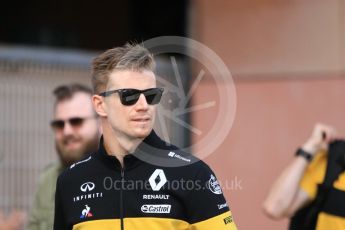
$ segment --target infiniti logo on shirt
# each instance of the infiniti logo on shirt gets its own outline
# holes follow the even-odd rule
[[[95,188],[95,184],[91,182],[87,182],[83,184],[82,184],[80,188],[81,191],[84,192],[91,191]]]
[[[95,189],[95,184],[92,182],[86,182],[80,186],[80,189],[83,193],[73,197],[73,202],[77,202],[86,200],[98,198],[102,198],[103,197],[103,193],[102,192],[98,192],[94,191],[93,193],[89,193]]]

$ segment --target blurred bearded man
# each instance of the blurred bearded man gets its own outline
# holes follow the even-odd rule
[[[75,162],[80,160],[92,152],[97,150],[99,139],[101,135],[101,130],[98,117],[93,108],[91,100],[92,90],[82,85],[76,84],[58,86],[53,92],[56,99],[54,106],[54,118],[51,122],[51,126],[54,133],[56,150],[59,157],[59,161],[48,166],[44,171],[40,177],[33,207],[29,221],[28,230],[42,230],[53,229],[54,215],[54,201],[57,178],[61,172]]]

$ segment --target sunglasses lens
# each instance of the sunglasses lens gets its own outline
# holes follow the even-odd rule
[[[81,126],[84,120],[83,118],[72,118],[68,120],[70,121],[69,122],[72,126],[77,127],[77,126]]]
[[[161,88],[154,88],[150,89],[144,90],[143,91],[135,89],[122,89],[118,91],[118,92],[120,96],[121,103],[128,106],[130,105],[134,105],[139,100],[141,93],[143,93],[146,99],[147,103],[151,105],[158,104],[160,101],[163,91]]]
[[[51,122],[51,124],[52,128],[57,129],[63,129],[64,127],[64,121],[62,120],[55,120]]]
[[[155,89],[151,89],[145,92],[144,93],[147,103],[151,105],[154,105],[159,103],[161,99],[162,94],[162,90],[158,88],[153,88]]]
[[[140,92],[139,90],[131,89],[126,89],[121,91],[120,90],[120,95],[122,104],[125,105],[134,105],[138,100],[140,96]]]
[[[53,129],[60,130],[64,129],[65,123],[65,121],[63,120],[55,120],[51,122],[51,125]],[[83,118],[70,118],[68,121],[70,125],[74,127],[78,127],[81,126],[84,120]]]

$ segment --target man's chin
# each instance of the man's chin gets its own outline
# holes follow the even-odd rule
[[[83,155],[80,150],[63,149],[59,151],[59,153],[60,159],[65,166],[68,166],[80,160],[83,156]]]
[[[151,133],[152,129],[135,129],[132,136],[139,139],[143,139],[145,138]]]
[[[99,137],[98,139],[99,134],[97,132],[94,137],[88,141],[82,142],[79,143],[81,144],[69,145],[65,145],[61,143],[55,142],[55,147],[61,162],[65,165],[69,165],[81,160],[82,159],[87,155],[97,150],[98,149]]]
[[[73,158],[69,157],[70,158],[62,157],[61,160],[63,164],[63,165],[68,166],[72,165],[73,163],[77,163],[76,162],[81,160],[83,158],[81,157],[77,157]]]

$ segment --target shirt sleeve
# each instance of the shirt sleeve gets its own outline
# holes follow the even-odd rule
[[[39,222],[41,218],[40,215],[41,206],[39,198],[40,196],[40,190],[41,186],[39,183],[38,189],[36,192],[34,199],[33,207],[31,211],[31,213],[29,219],[28,226],[28,230],[35,230],[39,229]]]
[[[64,214],[63,209],[63,205],[61,197],[61,187],[60,182],[61,178],[59,177],[57,181],[55,197],[55,204],[54,223],[54,230],[69,230],[72,228],[68,227],[67,221]]]
[[[317,191],[318,184],[322,183],[324,179],[327,165],[327,155],[325,151],[319,153],[315,156],[313,160],[307,168],[301,180],[300,184],[300,188],[308,194],[308,195],[311,199],[315,199]]]
[[[229,206],[224,197],[222,192],[221,185],[218,181],[215,175],[210,168],[206,165],[202,165],[201,169],[197,175],[195,181],[195,188],[190,191],[187,198],[186,205],[189,222],[192,230],[207,230],[211,229],[224,230],[238,230],[234,222]]]

